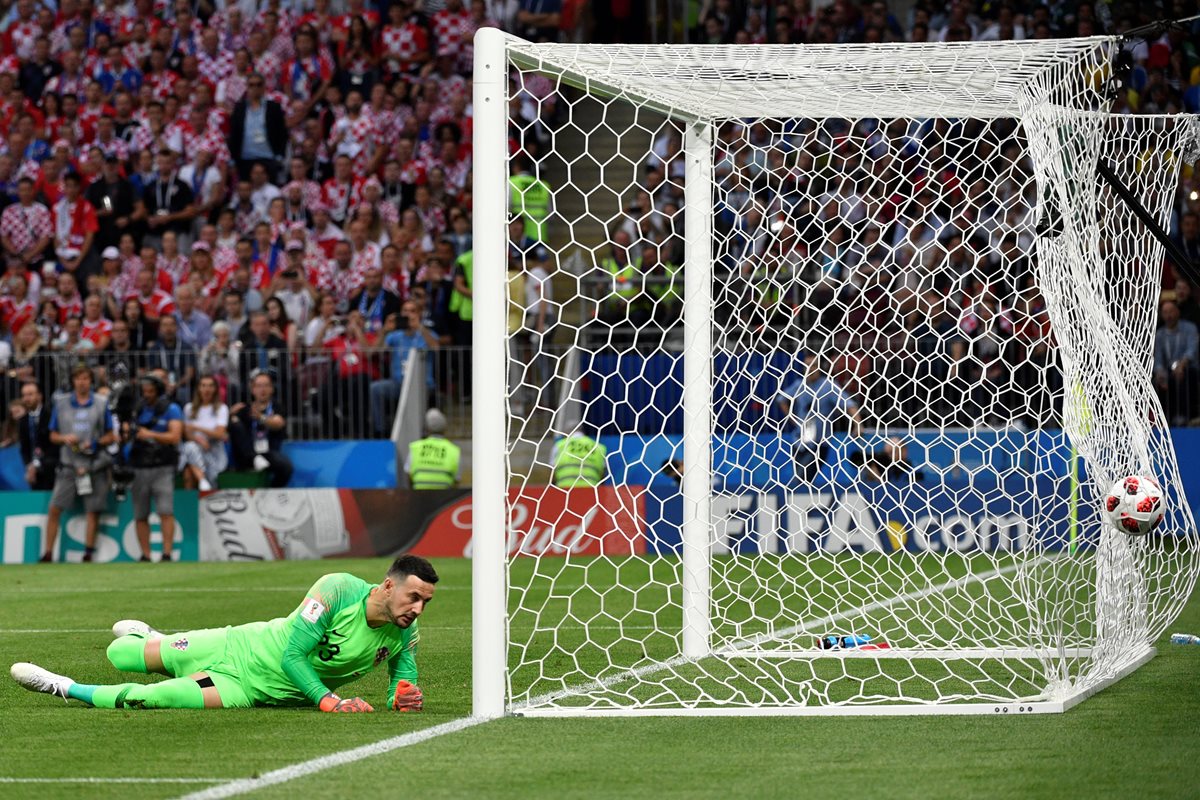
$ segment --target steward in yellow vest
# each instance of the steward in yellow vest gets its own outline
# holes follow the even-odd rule
[[[546,183],[531,173],[528,159],[520,155],[512,160],[513,172],[509,179],[510,193],[510,215],[525,218],[525,235],[539,242],[545,241],[545,221],[552,209],[552,191]]]
[[[410,443],[404,468],[410,479],[411,489],[422,490],[454,488],[460,476],[460,448],[445,437],[446,419],[438,409],[429,409],[425,416],[426,437]]]
[[[588,436],[577,433],[559,441],[555,446],[554,458],[553,483],[558,488],[592,487],[602,484],[607,476],[606,456],[607,448]]]

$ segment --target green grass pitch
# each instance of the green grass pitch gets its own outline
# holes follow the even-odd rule
[[[1066,714],[1023,717],[505,719],[255,792],[251,797],[364,797],[385,792],[433,798],[827,797],[1176,798],[1197,796],[1196,765],[1200,757],[1200,647],[1171,646],[1164,638],[1152,663]],[[470,712],[470,563],[445,559],[435,563],[444,578],[422,624],[421,681],[428,709],[422,714],[323,715],[311,709],[228,711],[105,711],[26,692],[0,676],[0,798],[169,798],[465,716]],[[198,564],[5,567],[0,573],[0,651],[4,664],[27,659],[87,682],[113,682],[121,679],[103,658],[115,619],[138,616],[168,631],[237,623],[287,614],[321,573],[341,568],[372,580],[382,574],[386,560],[235,565]],[[354,687],[377,707],[382,706],[386,675],[378,671]],[[1172,630],[1200,632],[1200,602],[1193,598]],[[130,783],[12,783],[13,778],[63,779],[120,778]],[[193,782],[147,782],[156,779],[197,779]]]

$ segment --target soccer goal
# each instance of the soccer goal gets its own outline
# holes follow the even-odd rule
[[[482,29],[476,36],[474,102],[474,526],[474,707],[479,715],[1036,713],[1063,711],[1141,666],[1192,590],[1200,567],[1196,526],[1182,495],[1166,414],[1151,380],[1153,337],[1165,246],[1151,229],[1166,225],[1181,173],[1199,149],[1192,117],[1110,115],[1117,38],[954,44],[738,47],[545,45]],[[1153,474],[1166,489],[1168,517],[1152,535],[1133,538],[1104,524],[1097,498],[1117,476]],[[606,478],[598,487],[553,488],[557,441],[580,436],[604,449]],[[522,242],[515,216],[536,217],[554,293],[546,315],[525,293],[542,252]],[[529,207],[508,178],[515,171],[552,201]]]

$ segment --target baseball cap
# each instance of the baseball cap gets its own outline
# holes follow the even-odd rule
[[[111,259],[120,259],[120,254],[119,249],[113,246],[108,246],[102,252],[102,259],[108,260]]]
[[[305,249],[305,245],[301,242],[297,240],[293,239],[288,241],[285,247],[286,251],[301,251]]]
[[[196,241],[192,246],[192,251],[210,252],[211,249],[209,244],[205,241],[201,240],[202,241]]]

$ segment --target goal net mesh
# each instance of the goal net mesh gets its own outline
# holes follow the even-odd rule
[[[544,251],[515,235],[509,254],[507,438],[509,489],[507,700],[510,711],[778,709],[1051,700],[1087,691],[1143,657],[1186,601],[1199,569],[1196,528],[1182,495],[1168,428],[1151,380],[1153,335],[1164,254],[1161,245],[1097,173],[1106,164],[1163,226],[1195,135],[1192,119],[1106,114],[1114,40],[1092,39],[944,46],[727,48],[551,46],[508,40],[510,152],[519,183],[509,207]],[[1149,537],[1128,537],[1103,523],[1098,496],[1124,474],[1154,474],[1167,491],[1168,516]],[[568,477],[560,452],[570,439],[604,446],[607,476],[599,487],[542,488]],[[688,430],[712,431],[697,452],[684,452]],[[534,203],[531,181],[551,202]],[[700,550],[685,566],[685,541]]]

